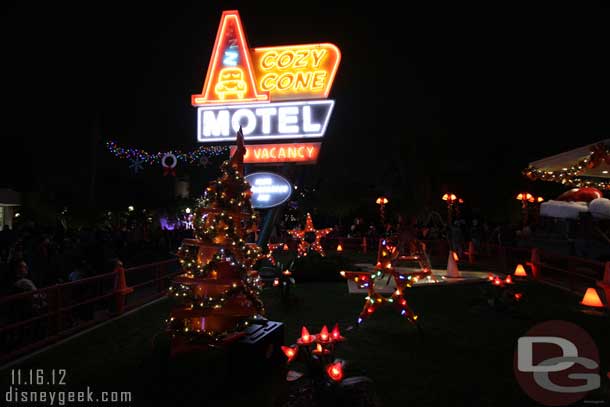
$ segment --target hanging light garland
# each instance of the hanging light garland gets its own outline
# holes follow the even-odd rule
[[[111,153],[117,157],[123,159],[128,159],[134,162],[149,164],[162,164],[164,157],[173,156],[178,161],[190,164],[206,165],[209,156],[219,156],[228,153],[230,146],[201,146],[189,152],[183,152],[180,150],[173,150],[162,152],[151,153],[141,149],[120,147],[115,141],[110,140],[106,142],[106,146]]]
[[[599,143],[591,147],[591,153],[585,158],[577,162],[570,166],[566,166],[562,170],[554,171],[550,171],[530,166],[522,171],[523,175],[532,180],[538,180],[556,182],[572,187],[597,187],[595,188],[610,190],[610,180],[607,179],[584,175],[585,170],[595,168],[603,162],[610,165],[610,148],[603,143]]]

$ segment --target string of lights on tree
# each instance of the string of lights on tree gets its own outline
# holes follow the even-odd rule
[[[591,152],[589,156],[569,166],[557,171],[550,171],[530,166],[523,170],[523,175],[532,180],[537,180],[557,182],[570,187],[597,187],[595,188],[610,190],[610,181],[603,178],[597,178],[593,176],[582,176],[587,169],[592,169],[598,167],[603,161],[610,166],[610,148],[603,143],[599,143],[591,147]]]
[[[250,204],[250,188],[243,176],[243,157],[245,150],[243,143],[243,134],[238,134],[238,150],[230,161],[225,161],[221,166],[221,175],[217,180],[210,183],[194,214],[194,239],[184,239],[177,255],[184,273],[175,279],[170,286],[170,296],[176,300],[166,327],[178,344],[204,341],[217,343],[226,339],[244,328],[249,322],[264,313],[263,303],[259,298],[262,282],[258,274],[252,267],[261,256],[261,249],[255,244],[247,243],[244,238],[247,231],[257,219]]]
[[[144,165],[161,165],[164,169],[164,175],[171,173],[175,175],[174,170],[179,162],[191,165],[206,166],[208,165],[210,157],[216,157],[224,154],[228,154],[230,146],[201,146],[189,152],[184,152],[180,150],[175,150],[151,152],[141,149],[122,147],[115,142],[111,140],[106,142],[106,146],[109,152],[118,158],[130,160],[130,168],[135,174],[142,170]]]

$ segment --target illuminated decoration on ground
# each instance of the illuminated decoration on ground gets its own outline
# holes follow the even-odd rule
[[[269,164],[291,162],[304,164],[307,163],[316,163],[319,154],[321,143],[290,143],[286,144],[270,144],[246,145],[246,154],[244,157],[244,163],[249,164]],[[232,156],[236,148],[231,146],[230,155]]]
[[[249,49],[238,11],[223,11],[206,77],[201,94],[192,95],[190,103],[197,108],[197,141],[204,143],[219,143],[232,141],[232,135],[241,125],[246,141],[267,140],[298,140],[320,138],[324,136],[334,104],[334,100],[325,100],[329,95],[341,58],[341,53],[335,45],[327,43],[294,45]],[[277,150],[258,148],[262,158],[251,158],[257,162],[274,163],[290,162],[315,163],[319,150],[319,145],[313,149],[298,144],[293,150],[281,144]],[[299,151],[296,156],[289,154],[295,150]]]
[[[226,153],[230,150],[228,146],[201,146],[190,152],[183,152],[180,150],[173,150],[162,152],[151,153],[141,149],[120,147],[115,141],[108,141],[106,145],[109,151],[116,157],[133,161],[138,161],[140,165],[147,164],[161,164],[164,157],[172,153],[178,161],[190,164],[201,164],[201,160],[210,156],[218,156]]]
[[[280,175],[268,172],[258,172],[249,174],[245,177],[251,187],[251,199],[252,207],[257,209],[262,208],[271,208],[282,204],[290,198],[292,191],[292,186],[289,181]]]
[[[409,250],[412,252],[408,255],[400,255],[398,247],[395,243],[391,243],[389,239],[381,239],[379,243],[378,258],[374,271],[370,272],[351,271],[344,271],[340,273],[344,278],[353,280],[360,287],[368,290],[364,306],[358,318],[358,323],[362,323],[367,318],[371,316],[379,306],[386,304],[392,304],[398,308],[402,316],[406,317],[409,322],[416,324],[418,317],[409,306],[405,297],[405,291],[419,280],[431,275],[431,268],[422,243],[418,241],[412,241]],[[395,281],[396,289],[390,297],[385,297],[375,291],[375,282],[387,280],[391,278]],[[420,270],[406,273],[398,270],[394,265],[399,261],[415,261],[420,265]]]
[[[310,251],[314,251],[322,256],[326,256],[321,245],[320,240],[331,232],[333,228],[318,229],[320,230],[315,229],[311,216],[308,212],[306,219],[306,223],[305,228],[300,230],[298,229],[289,230],[288,232],[290,236],[300,241],[297,250],[298,257],[306,256]]]
[[[263,106],[254,104],[223,106],[206,106],[198,108],[197,127],[197,138],[199,142],[213,143],[233,140],[232,134],[242,126],[244,136],[249,140],[269,140],[318,138],[324,135],[334,104],[333,100],[319,100],[321,101],[269,103]]]
[[[281,346],[282,351],[286,357],[288,365],[298,359],[301,363],[301,367],[305,367],[308,374],[312,376],[311,379],[317,382],[322,381],[328,384],[339,383],[344,379],[344,362],[335,358],[334,354],[336,345],[346,339],[341,335],[338,324],[335,324],[333,331],[329,334],[326,326],[324,326],[318,335],[311,335],[305,326],[302,326],[301,335],[292,346]],[[301,377],[305,374],[290,370],[287,375],[287,380],[292,381],[291,377]]]
[[[263,256],[259,247],[244,240],[247,231],[251,224],[256,223],[257,218],[251,207],[249,185],[243,177],[243,156],[245,152],[242,133],[238,133],[238,150],[232,159],[222,164],[220,177],[206,188],[204,196],[193,215],[194,239],[184,239],[178,253],[183,274],[174,279],[170,287],[170,297],[176,300],[167,323],[167,330],[172,334],[172,353],[188,349],[194,342],[203,346],[227,343],[234,339],[252,319],[257,319],[264,311],[259,295],[262,282],[256,271],[252,270],[253,264]]]
[[[272,100],[319,99],[328,97],[341,57],[340,51],[335,45],[327,43],[288,46],[268,47],[256,48],[251,52],[255,69],[255,76],[258,80],[258,88],[263,92],[268,92]]]

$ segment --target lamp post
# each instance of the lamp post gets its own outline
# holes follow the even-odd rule
[[[384,209],[385,205],[390,201],[384,196],[381,196],[376,199],[376,204],[380,205],[379,206],[380,212],[380,216],[382,227],[382,229],[385,225],[385,218]]]
[[[442,200],[446,201],[447,203],[447,208],[448,210],[447,215],[447,219],[448,225],[452,225],[453,210],[455,203],[463,203],[463,200],[452,193],[446,193],[442,196]]]
[[[531,194],[527,192],[520,192],[516,197],[517,200],[521,201],[522,205],[522,220],[524,228],[527,224],[528,218],[528,203],[533,203],[537,201],[537,199]],[[537,202],[541,202],[543,201],[539,201]],[[541,196],[540,199],[542,199]]]

